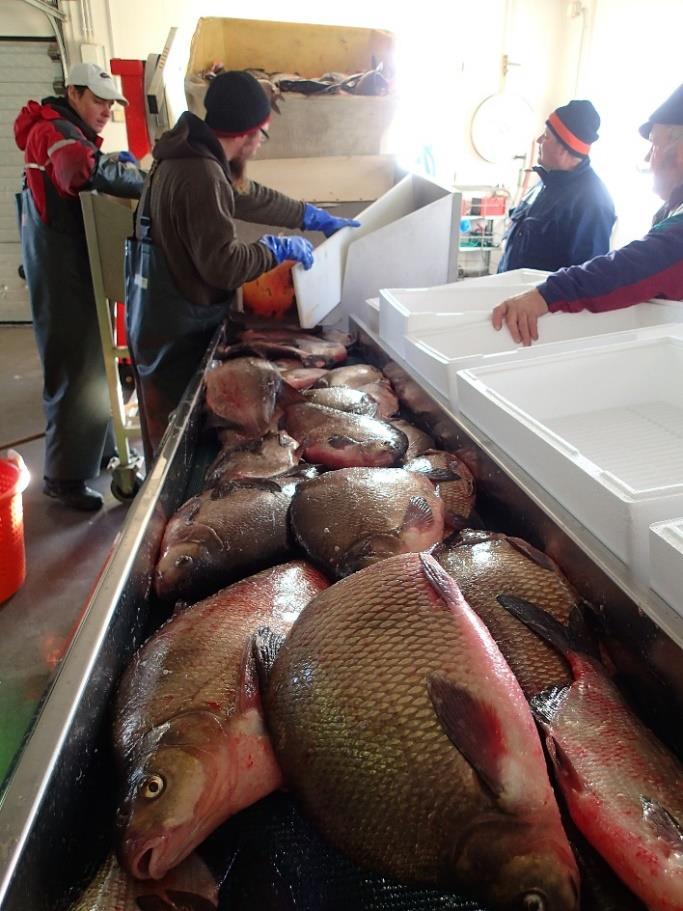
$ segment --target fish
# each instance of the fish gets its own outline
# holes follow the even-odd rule
[[[288,406],[285,416],[285,425],[288,433],[302,445],[304,458],[309,462],[322,464],[329,468],[360,467],[390,467],[403,457],[408,445],[407,436],[387,423],[372,417],[347,413],[311,403]]]
[[[525,697],[492,638],[446,572],[428,554],[403,554],[378,562],[334,584],[307,604],[277,652],[267,631],[258,633],[254,645],[271,740],[285,781],[321,834],[355,863],[401,881],[462,888],[498,911],[578,911],[578,870],[561,823],[537,730]]]
[[[485,623],[528,698],[555,684],[569,685],[572,679],[568,663],[552,646],[542,640],[499,604],[496,596],[506,593],[544,604],[556,619],[566,624],[581,602],[580,597],[551,558],[522,539],[502,534],[468,529],[436,549],[433,555],[459,586],[470,606]]]
[[[78,900],[71,906],[70,911],[157,911],[211,911],[218,908],[218,886],[212,873],[198,855],[191,854],[158,882],[135,880],[121,868],[116,855],[112,853],[105,861]]]
[[[246,435],[261,436],[267,432],[275,416],[276,408],[284,383],[277,369],[267,361],[253,357],[243,357],[227,361],[207,371],[205,380],[206,386],[206,404],[209,411],[223,425]]]
[[[565,656],[574,678],[569,686],[549,688],[531,699],[532,708],[545,733],[545,741],[556,777],[574,823],[622,880],[653,911],[681,911],[683,907],[683,765],[629,709],[621,693],[596,659],[577,650],[570,631],[539,606],[523,599],[501,593],[499,603]]]
[[[321,388],[335,386],[346,386],[352,388],[358,388],[383,379],[382,371],[377,368],[367,364],[355,364],[329,370],[316,384],[316,388]]]
[[[302,367],[300,361],[296,360],[281,359],[274,362],[285,382],[292,387],[298,390],[307,390],[328,372],[326,368],[310,368]]]
[[[222,590],[203,601],[175,614],[136,654],[121,681],[116,698],[114,744],[125,783],[125,795],[119,813],[119,856],[124,867],[133,877],[159,879],[180,862],[225,819],[281,786],[281,777],[264,723],[250,645],[253,636],[264,623],[284,634],[307,602],[329,585],[324,575],[302,560],[267,569]]]
[[[306,401],[345,412],[376,417],[378,413],[379,407],[375,399],[361,391],[350,387],[338,386],[313,389],[303,393]]]
[[[161,601],[185,600],[194,601],[206,596],[252,571],[287,559],[291,551],[287,520],[289,505],[296,485],[303,476],[294,474],[276,479],[249,479],[225,482],[186,501],[170,519],[165,528],[154,576],[154,591]]]
[[[444,533],[444,506],[430,482],[401,468],[348,468],[327,473],[297,488],[290,507],[290,523],[296,540],[313,561],[332,571],[338,577],[343,577],[373,563],[396,554],[426,550],[442,540]]]
[[[342,342],[334,338],[328,339],[304,333],[300,330],[276,329],[246,329],[240,333],[238,342],[225,348],[217,349],[216,357],[233,357],[240,354],[252,353],[264,358],[297,358],[304,367],[319,368],[328,368],[347,359],[347,348]]]
[[[373,398],[378,403],[378,417],[387,420],[399,412],[399,404],[398,399],[394,393],[391,385],[388,380],[383,379],[359,387],[359,391],[365,393]]]
[[[474,477],[467,466],[455,454],[433,449],[424,452],[416,458],[404,464],[406,470],[419,473],[433,482],[446,507],[446,523],[450,528],[461,529],[466,525],[474,506],[476,494]]]
[[[390,424],[405,433],[409,441],[408,449],[403,459],[403,464],[410,461],[420,455],[428,449],[432,449],[436,448],[435,441],[431,436],[407,421],[402,419],[391,419]]]
[[[251,478],[268,478],[286,473],[299,462],[300,445],[284,431],[267,433],[261,438],[221,451],[207,471],[205,478],[205,487],[214,487],[222,482]]]

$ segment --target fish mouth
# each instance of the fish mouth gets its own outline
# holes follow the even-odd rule
[[[122,853],[126,859],[126,869],[134,878],[142,880],[161,880],[169,870],[182,860],[182,856],[174,857],[167,856],[168,835],[164,835],[156,838],[142,841],[127,841],[123,846]]]

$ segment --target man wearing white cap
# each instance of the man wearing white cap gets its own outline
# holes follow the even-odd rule
[[[131,198],[140,197],[144,176],[130,152],[102,155],[100,134],[109,121],[114,101],[126,105],[111,76],[96,65],[80,63],[71,68],[66,81],[67,96],[28,102],[14,122],[16,144],[24,153],[24,181],[19,200],[23,265],[29,290],[36,339],[44,371],[43,401],[46,418],[45,493],[72,508],[94,511],[103,505],[101,495],[85,485],[88,479],[98,476],[102,462],[115,453],[110,424],[111,412],[97,320],[79,194],[81,190],[94,189],[114,195]]]

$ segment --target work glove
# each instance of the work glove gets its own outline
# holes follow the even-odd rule
[[[307,230],[319,230],[328,238],[337,231],[345,227],[360,227],[361,223],[352,219],[334,217],[324,210],[307,203],[304,206],[304,211],[302,223],[302,229]]]
[[[314,261],[312,244],[306,239],[299,236],[265,235],[258,240],[272,251],[278,264],[286,260],[292,260],[301,263],[307,271],[311,268]]]
[[[130,163],[139,168],[139,163],[135,156],[130,152],[126,150],[123,150],[118,153],[118,158],[119,162],[124,163]]]

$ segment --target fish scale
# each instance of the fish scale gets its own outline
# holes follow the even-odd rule
[[[486,630],[464,603],[451,579],[426,555],[407,554],[383,560],[344,579],[313,600],[299,618],[276,658],[266,693],[266,715],[285,780],[327,839],[359,864],[401,880],[440,884],[459,881],[494,898],[503,890],[517,888],[516,874],[503,872],[518,850],[526,856],[526,843],[513,824],[517,818],[530,820],[532,882],[547,876],[541,887],[564,897],[547,911],[576,911],[576,868],[559,819],[536,730],[522,693]],[[501,700],[501,724],[506,743],[501,770],[501,805],[483,785],[473,767],[454,746],[429,696],[428,679],[433,672],[443,672],[470,692]],[[493,839],[478,828],[479,819],[485,830],[491,819],[500,820]],[[438,592],[425,576],[427,566],[443,586]],[[492,744],[481,743],[482,755],[490,753]],[[487,868],[491,883],[478,871]],[[457,859],[450,854],[461,844]]]
[[[460,587],[467,602],[485,623],[519,681],[525,694],[530,697],[553,684],[569,684],[573,679],[567,662],[553,647],[543,641],[501,606],[496,599],[499,594],[509,594],[537,603],[563,624],[567,622],[572,611],[579,604],[579,597],[551,559],[522,540],[496,533],[467,530],[454,540],[447,540],[433,555]]]

